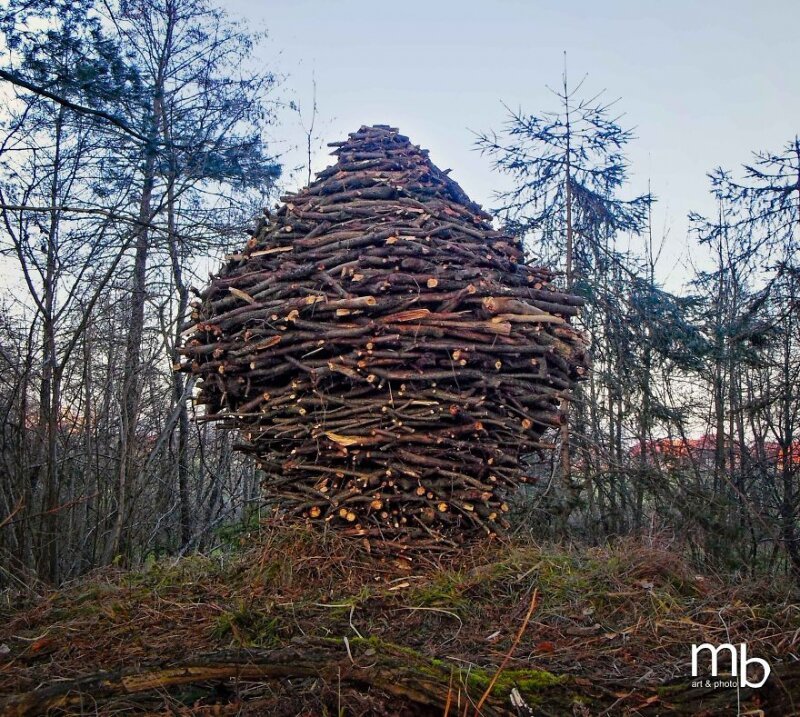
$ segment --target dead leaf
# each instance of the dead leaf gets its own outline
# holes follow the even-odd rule
[[[41,637],[33,642],[30,648],[31,652],[40,653],[53,649],[54,642],[51,638],[47,637]]]

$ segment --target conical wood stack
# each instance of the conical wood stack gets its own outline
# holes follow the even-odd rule
[[[587,368],[584,338],[569,324],[583,300],[557,290],[547,269],[525,265],[519,242],[491,227],[490,219],[427,155],[392,127],[363,127],[335,146],[338,161],[307,188],[285,198],[274,216],[265,216],[242,253],[232,256],[195,303],[181,369],[201,377],[198,401],[205,405],[205,417],[241,431],[264,472],[267,497],[289,512],[368,539],[370,544],[399,549],[454,544],[477,532],[494,533],[504,528],[508,494],[527,480],[525,456],[551,448],[542,435],[563,421],[558,402]]]

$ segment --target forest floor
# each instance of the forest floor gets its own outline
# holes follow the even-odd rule
[[[32,597],[4,593],[0,611],[0,714],[369,715],[601,715],[717,714],[800,715],[800,594],[787,580],[731,581],[698,572],[672,551],[627,540],[606,548],[582,549],[518,540],[477,545],[454,557],[421,556],[414,562],[378,559],[365,553],[360,543],[296,527],[266,528],[241,538],[248,547],[212,556],[157,561],[138,572],[104,569],[65,587]],[[748,656],[766,658],[773,670],[762,689],[692,686],[691,644],[747,643]]]

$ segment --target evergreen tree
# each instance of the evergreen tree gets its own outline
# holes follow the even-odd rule
[[[494,169],[512,178],[512,188],[499,194],[498,215],[509,229],[526,238],[535,253],[550,265],[563,269],[568,287],[589,298],[589,307],[581,317],[592,338],[595,370],[588,387],[592,397],[590,408],[598,405],[596,388],[610,395],[606,425],[611,443],[621,446],[621,426],[614,423],[621,417],[622,388],[616,359],[626,356],[624,347],[610,347],[610,333],[619,327],[621,286],[613,284],[629,273],[626,257],[615,249],[615,239],[620,232],[640,232],[645,226],[652,197],[649,193],[625,200],[618,195],[627,180],[628,164],[623,151],[634,135],[621,127],[612,112],[615,103],[604,102],[601,95],[582,96],[582,82],[570,89],[565,69],[560,90],[554,92],[559,106],[556,111],[531,114],[510,111],[504,132],[478,135],[477,148],[492,158]],[[579,487],[571,475],[570,432],[566,421],[561,432],[560,468],[562,488],[562,516],[565,521],[578,501]],[[607,355],[613,376],[599,372],[599,348],[611,348]],[[599,432],[601,420],[596,415],[586,420]],[[596,377],[601,376],[605,387],[595,387]],[[584,437],[583,446],[597,443]]]
[[[723,487],[735,492],[731,499],[742,513],[731,518],[739,523],[749,525],[754,560],[762,537],[782,545],[795,571],[800,571],[800,502],[795,485],[799,462],[791,457],[800,432],[800,395],[797,390],[797,313],[800,306],[796,282],[800,236],[800,141],[796,137],[779,152],[756,152],[737,178],[732,172],[717,167],[710,175],[711,191],[721,210],[711,219],[693,212],[689,217],[699,242],[713,250],[714,268],[698,272],[695,284],[704,297],[704,311],[698,319],[709,343],[701,375],[710,385],[716,441],[713,494],[717,495]],[[774,522],[779,526],[779,535],[768,527]]]
[[[617,195],[628,180],[628,164],[623,149],[633,138],[632,130],[623,129],[612,112],[615,102],[603,102],[601,95],[581,97],[582,82],[571,90],[564,72],[561,89],[554,93],[560,106],[556,111],[537,114],[510,111],[506,126],[500,136],[494,133],[479,135],[477,147],[490,157],[496,170],[511,177],[514,187],[499,194],[498,214],[509,227],[534,240],[536,251],[552,265],[563,269],[569,286],[594,272],[598,263],[607,261],[608,241],[619,232],[639,232],[644,228],[652,198],[649,193],[624,200]]]
[[[712,194],[727,205],[733,215],[728,231],[737,233],[736,239],[739,255],[748,260],[757,255],[773,265],[783,263],[797,269],[800,244],[800,138],[796,137],[778,152],[764,151],[754,152],[751,162],[743,166],[742,176],[738,178],[725,169],[717,168],[709,176],[712,183]],[[712,234],[713,225],[694,213],[691,218],[705,229],[703,234]]]

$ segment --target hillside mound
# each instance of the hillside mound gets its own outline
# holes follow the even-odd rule
[[[416,562],[375,559],[352,541],[305,527],[269,526],[243,537],[246,549],[209,556],[157,561],[138,573],[106,569],[63,589],[28,598],[6,595],[0,614],[0,710],[4,714],[222,714],[317,715],[595,715],[736,714],[737,699],[743,714],[796,715],[800,697],[798,594],[778,581],[726,584],[721,578],[698,573],[672,551],[628,541],[609,548],[578,550],[521,541],[492,541],[447,559],[418,558]],[[747,643],[749,656],[765,657],[773,668],[769,682],[759,690],[694,685],[690,672],[691,644]],[[720,680],[731,666],[720,663]]]

